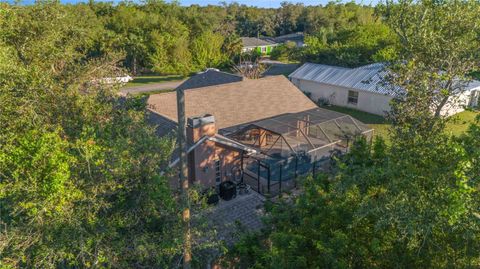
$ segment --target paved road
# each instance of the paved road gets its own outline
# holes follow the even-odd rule
[[[179,85],[185,81],[183,80],[179,81],[171,81],[158,83],[154,83],[138,86],[134,86],[122,88],[120,92],[123,94],[128,94],[126,93],[135,94],[160,90],[172,90],[176,88]]]

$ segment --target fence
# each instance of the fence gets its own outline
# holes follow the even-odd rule
[[[310,155],[305,154],[303,155],[293,156],[289,158],[280,160],[276,159],[254,156],[244,159],[244,168],[243,179],[246,184],[250,185],[252,189],[263,195],[277,196],[282,193],[293,189],[297,187],[298,177],[310,173],[315,174],[329,166],[331,160],[330,155],[326,156],[323,156],[318,160]]]

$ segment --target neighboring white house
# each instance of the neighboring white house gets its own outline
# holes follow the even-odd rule
[[[403,90],[399,88],[393,89],[382,81],[386,73],[384,64],[380,63],[372,64],[355,68],[347,68],[310,63],[306,63],[289,75],[290,80],[301,90],[305,92],[310,93],[313,100],[327,103],[339,106],[352,108],[378,115],[383,115],[390,110],[390,101],[394,98],[402,94]],[[480,81],[472,81],[466,87],[466,89],[456,96],[452,97],[452,101],[447,104],[442,111],[442,115],[452,115],[457,113],[463,111],[466,106],[476,106],[480,105],[479,99],[480,95]]]

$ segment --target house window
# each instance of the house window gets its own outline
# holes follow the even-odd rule
[[[359,93],[356,91],[348,91],[348,104],[350,104],[357,105],[358,101],[358,97]]]
[[[218,159],[216,160],[215,161],[215,180],[217,185],[221,183],[221,177],[220,160]]]

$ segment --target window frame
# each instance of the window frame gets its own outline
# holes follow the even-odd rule
[[[359,93],[358,91],[348,90],[347,99],[347,104],[354,105],[358,105]]]

